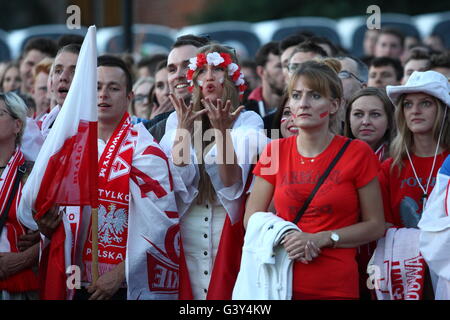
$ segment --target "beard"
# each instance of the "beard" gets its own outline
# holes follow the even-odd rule
[[[266,79],[272,92],[273,93],[281,97],[283,94],[285,90],[284,81],[281,83],[277,83],[272,77],[268,76]]]

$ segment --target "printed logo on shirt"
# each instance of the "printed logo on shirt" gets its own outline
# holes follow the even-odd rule
[[[284,186],[294,184],[316,184],[323,173],[321,173],[316,170],[303,170],[301,171],[291,171],[283,174],[281,181],[281,186]],[[339,184],[341,181],[340,177],[342,172],[339,170],[333,170],[328,176],[324,185],[332,182],[335,184]]]
[[[409,177],[407,178],[406,178],[401,181],[400,188],[410,187],[412,188],[416,188],[414,187],[420,188],[419,183],[418,183],[416,178],[414,177]],[[435,186],[436,182],[436,178],[435,176],[431,178],[429,188],[433,188]],[[419,178],[420,183],[422,186],[426,186],[427,183],[428,182],[423,180],[425,179]]]

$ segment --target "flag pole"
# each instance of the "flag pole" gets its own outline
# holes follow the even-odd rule
[[[91,233],[92,231],[92,271],[91,269],[92,275],[92,283],[95,284],[99,276],[98,267],[98,208],[92,208],[91,214],[92,222]]]

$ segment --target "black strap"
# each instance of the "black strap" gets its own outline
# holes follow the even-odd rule
[[[15,179],[13,187],[9,196],[7,200],[7,203],[3,213],[2,214],[0,218],[0,236],[1,236],[3,229],[4,226],[6,222],[10,208],[14,199],[22,177],[26,171],[26,167],[23,165],[17,168],[17,172],[16,179]]]
[[[332,170],[344,153],[351,141],[351,139],[350,139],[345,142],[345,143],[323,174],[319,179],[313,190],[299,211],[296,217],[293,221],[294,224],[297,224],[303,215],[320,187],[326,179]]]

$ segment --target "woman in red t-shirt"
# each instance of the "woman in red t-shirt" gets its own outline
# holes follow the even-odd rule
[[[357,299],[359,295],[358,290],[358,271],[355,257],[356,247],[382,237],[384,230],[383,209],[381,203],[381,193],[377,178],[379,163],[370,147],[365,142],[353,140],[313,199],[298,224],[302,232],[291,232],[284,237],[283,244],[290,258],[295,261],[293,275],[293,299]],[[295,124],[299,129],[298,135],[274,141],[267,146],[254,170],[256,176],[253,189],[247,204],[244,221],[245,227],[252,213],[266,211],[272,198],[278,215],[286,220],[292,221],[321,176],[344,144],[349,139],[334,133],[335,120],[342,96],[342,85],[337,75],[340,68],[339,61],[332,59],[326,59],[322,62],[310,61],[303,63],[291,78],[288,89],[292,114]]]
[[[388,152],[390,144],[395,132],[394,107],[383,89],[369,87],[357,91],[349,100],[346,112],[346,117],[344,133],[347,137],[359,139],[368,143],[371,147],[381,162],[388,158]]]
[[[448,80],[442,74],[432,71],[414,72],[404,86],[387,86],[387,94],[396,107],[395,114],[398,132],[392,143],[390,153],[391,157],[381,164],[380,181],[382,187],[385,217],[386,221],[397,227],[417,228],[426,199],[431,192],[436,182],[437,172],[450,151],[450,115],[446,106],[450,104]]]

